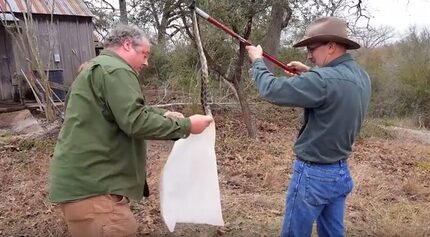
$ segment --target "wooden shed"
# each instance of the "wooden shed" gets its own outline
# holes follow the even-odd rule
[[[93,15],[83,2],[82,0],[28,0],[31,10],[35,35],[40,54],[47,70],[56,72],[55,75],[61,78],[62,82],[65,86],[70,86],[73,81],[79,66],[84,62],[96,56],[93,34],[94,28],[92,20]],[[27,11],[27,7],[24,0],[0,0],[0,99],[4,101],[13,99],[17,91],[14,80],[15,76],[21,74],[21,70],[30,74],[28,67],[28,61],[19,48],[18,44],[10,35],[10,29],[17,29],[17,24],[21,30],[25,31],[24,15]],[[47,67],[49,59],[51,59],[51,67]],[[51,10],[54,5],[54,11]]]

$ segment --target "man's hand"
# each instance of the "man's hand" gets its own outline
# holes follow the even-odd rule
[[[191,133],[194,134],[198,134],[202,132],[209,126],[212,121],[213,123],[213,119],[211,116],[203,115],[196,114],[189,117],[189,118],[191,121]]]
[[[263,57],[263,51],[260,45],[256,46],[257,47],[250,45],[245,47],[248,52],[248,55],[252,63],[254,63],[255,60]]]
[[[184,118],[184,115],[182,113],[173,111],[166,111],[164,114],[165,117],[176,118]]]
[[[301,74],[310,70],[310,67],[298,61],[293,61],[287,64],[287,66],[288,66],[295,70],[295,73],[287,72],[289,71],[283,71],[290,76],[300,75]]]

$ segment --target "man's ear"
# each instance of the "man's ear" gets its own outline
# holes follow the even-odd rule
[[[133,46],[131,41],[130,40],[126,40],[123,44],[122,47],[125,49],[123,50],[129,51],[131,50]]]
[[[329,48],[328,51],[329,49],[329,54],[334,54],[336,50],[336,43],[332,42],[327,43],[329,44]]]

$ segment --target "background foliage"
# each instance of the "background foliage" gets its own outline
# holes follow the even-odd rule
[[[255,44],[261,44],[283,61],[297,60],[306,62],[305,50],[291,49],[290,45],[301,37],[308,23],[318,17],[334,15],[345,19],[349,24],[350,32],[363,46],[360,50],[354,51],[353,55],[368,72],[372,80],[373,92],[369,115],[376,118],[412,118],[418,127],[430,126],[430,34],[428,29],[420,29],[412,27],[400,37],[395,38],[394,28],[368,25],[372,13],[366,10],[367,1],[341,0],[315,0],[311,1],[299,0],[271,0],[257,1],[251,0],[229,1],[225,0],[215,1],[198,1],[199,7],[240,35],[250,31],[249,40]],[[130,23],[135,24],[146,30],[153,42],[152,55],[149,68],[143,73],[145,85],[160,88],[169,88],[183,91],[191,96],[197,96],[199,65],[198,56],[193,40],[190,15],[187,6],[191,1],[179,0],[147,0],[141,1],[127,0],[128,11],[121,14],[127,14]],[[232,72],[237,71],[234,65],[241,56],[237,41],[214,26],[200,18],[200,29],[204,46],[209,62],[211,85],[211,93],[226,101],[237,101],[234,91],[238,89],[232,86]],[[101,39],[117,21],[120,13],[115,8],[115,1],[86,0],[87,4],[96,16],[95,20]],[[247,99],[253,101],[257,98],[252,84],[248,79],[250,65],[246,57],[242,66],[243,72],[240,76]],[[283,24],[278,26],[279,36],[269,34],[269,27],[276,26],[277,22]],[[284,75],[281,69],[273,67],[275,75]],[[280,9],[276,15],[275,9]],[[276,47],[270,46],[276,43]]]

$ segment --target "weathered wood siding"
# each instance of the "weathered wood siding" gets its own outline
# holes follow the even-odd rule
[[[77,70],[80,65],[86,61],[96,56],[95,53],[95,47],[93,37],[94,26],[93,25],[90,18],[79,19],[77,18],[74,19],[70,18],[58,22],[58,29],[60,44],[60,53],[64,71],[64,79],[66,85],[71,85],[76,75]]]
[[[49,69],[63,69],[64,84],[68,86],[73,82],[77,69],[82,63],[94,57],[95,57],[95,48],[93,40],[93,33],[94,27],[90,17],[82,17],[60,16],[54,18],[54,26],[52,26],[49,17],[36,17],[36,29],[39,47],[42,58],[46,64],[50,58],[52,63]],[[59,54],[60,62],[54,62],[54,55]]]
[[[47,69],[63,69],[64,85],[70,86],[73,81],[79,66],[84,62],[96,56],[95,53],[95,48],[93,40],[93,32],[94,28],[91,17],[73,16],[54,16],[54,24],[51,26],[51,20],[49,15],[44,15],[34,14],[33,17],[35,26],[35,36],[38,46],[40,55]],[[1,100],[12,98],[12,89],[10,77],[15,72],[20,73],[22,68],[28,76],[31,76],[28,70],[27,60],[18,49],[17,43],[10,40],[9,37],[3,38],[7,35],[2,25],[3,32],[0,29],[0,51],[3,55],[5,51],[5,45],[9,49],[10,59],[15,53],[15,59],[9,66],[8,71],[2,60],[0,65],[1,73]],[[59,55],[59,62],[54,62],[54,54]],[[23,19],[22,15],[17,15],[18,18]],[[52,65],[47,66],[50,59]],[[21,25],[24,24],[22,19]]]
[[[12,74],[12,70],[14,65],[13,61],[13,57],[11,41],[6,32],[5,28],[0,24],[0,100],[8,100],[13,98]]]

